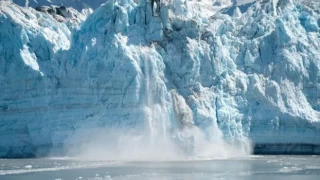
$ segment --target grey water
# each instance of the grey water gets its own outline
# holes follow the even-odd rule
[[[243,179],[262,180],[288,179],[293,180],[320,180],[320,156],[250,156],[244,158],[201,160],[171,161],[142,162],[110,161],[85,161],[73,159],[63,158],[33,159],[24,159],[16,160],[0,159],[0,180],[92,180],[144,180],[148,179],[157,180],[190,180],[225,179],[223,180],[232,179],[239,180]]]

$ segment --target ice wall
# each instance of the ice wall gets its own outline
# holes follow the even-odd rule
[[[107,0],[9,0],[23,7],[28,6],[30,7],[47,6],[55,5],[60,6],[72,7],[77,10],[80,11],[84,9],[90,8],[94,9],[98,8],[101,4],[107,2]]]
[[[152,145],[171,145],[189,155],[210,156],[215,155],[222,156],[227,149],[241,149],[246,152],[248,139],[252,139],[256,152],[273,153],[289,153],[293,152],[312,153],[319,153],[317,146],[320,142],[319,135],[319,55],[319,12],[295,1],[288,0],[272,1],[263,0],[252,4],[245,12],[229,14],[223,11],[209,18],[195,12],[191,2],[175,0],[161,6],[159,12],[152,12],[149,1],[115,0],[110,1],[99,8],[82,23],[71,27],[58,22],[47,14],[1,2],[0,41],[1,56],[0,133],[0,157],[16,157],[46,154],[50,150],[90,143],[91,139],[76,138],[80,131],[89,131],[92,136],[102,136],[100,144],[112,143],[109,135],[104,140],[103,133],[94,134],[95,129],[124,129],[142,137],[150,137],[147,141]]]

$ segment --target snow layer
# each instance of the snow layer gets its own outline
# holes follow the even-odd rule
[[[7,2],[1,2],[0,21],[0,61],[1,65],[0,78],[1,91],[0,98],[0,157],[31,156],[68,145],[88,143],[88,139],[73,138],[83,130],[94,131],[98,128],[117,128],[145,132],[151,143],[160,142],[164,139],[168,139],[178,145],[187,154],[197,153],[209,148],[203,142],[215,145],[210,151],[226,145],[241,147],[250,140],[261,148],[265,145],[276,145],[282,147],[281,152],[289,152],[288,145],[320,144],[320,99],[319,86],[320,50],[320,19],[319,12],[293,0],[269,1],[265,0],[250,4],[246,11],[230,14],[223,10],[210,18],[195,12],[188,1],[176,0],[161,4],[160,11],[152,14],[151,5],[145,1],[121,0],[111,0],[93,12],[79,27],[77,23],[71,26],[57,21],[48,14],[37,12],[29,8],[22,8]],[[312,148],[311,153],[320,152],[320,149]]]

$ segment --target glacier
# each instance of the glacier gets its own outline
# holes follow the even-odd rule
[[[98,8],[101,4],[107,2],[107,0],[9,0],[21,6],[35,7],[42,6],[49,6],[56,5],[61,6],[72,7],[77,10],[80,11],[84,9],[88,9],[89,8],[94,9]]]
[[[71,8],[70,12],[76,13],[76,18],[65,18],[60,21],[48,13],[37,11],[30,7],[22,7],[7,1],[0,1],[0,140],[0,157],[29,157],[42,156],[51,153],[99,154],[99,158],[121,154],[118,158],[126,159],[128,155],[167,158],[179,156],[194,157],[215,157],[233,156],[250,153],[251,145],[254,153],[272,154],[287,153],[315,154],[320,153],[320,50],[320,13],[318,9],[301,1],[293,0],[260,0],[246,4],[214,7],[203,13],[198,10],[202,8],[201,2],[180,0],[163,1],[158,12],[153,11],[148,0],[110,0],[90,14],[80,13]],[[163,147],[174,150],[166,153]]]

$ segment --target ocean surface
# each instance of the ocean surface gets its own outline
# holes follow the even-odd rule
[[[276,180],[280,179],[287,180],[320,180],[320,156],[250,156],[250,157],[230,159],[202,160],[173,161],[157,162],[152,162],[138,161],[134,162],[116,161],[86,161],[67,158],[28,159],[10,160],[4,159],[0,159],[0,180],[92,180],[123,180],[127,179],[142,180],[148,179],[157,180],[189,180],[229,179]]]

